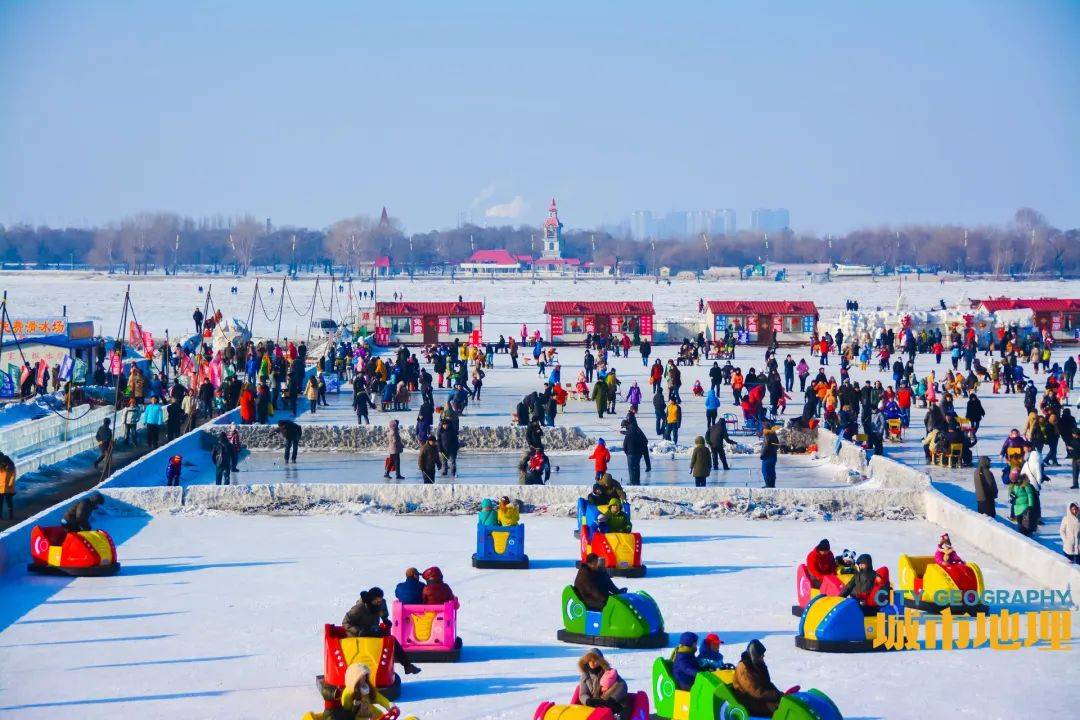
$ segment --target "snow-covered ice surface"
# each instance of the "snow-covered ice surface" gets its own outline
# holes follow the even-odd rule
[[[541,699],[564,700],[572,690],[580,647],[556,643],[559,591],[572,580],[575,545],[567,518],[525,516],[532,571],[508,574],[468,568],[474,541],[473,518],[347,514],[280,517],[207,513],[102,519],[117,540],[124,571],[118,577],[74,580],[28,576],[18,569],[0,580],[0,717],[291,718],[320,705],[312,680],[321,669],[321,626],[338,620],[363,588],[376,584],[390,591],[405,566],[439,564],[463,601],[460,632],[466,644],[462,664],[429,667],[407,682],[400,704],[423,718],[529,718]],[[894,568],[899,553],[929,552],[943,528],[921,521],[775,522],[726,519],[640,521],[649,576],[625,584],[650,591],[659,601],[671,632],[716,630],[727,642],[731,661],[751,637],[762,637],[776,684],[816,686],[833,696],[846,717],[1058,717],[1079,700],[1080,674],[1072,654],[1038,650],[929,652],[859,656],[811,654],[792,646],[797,620],[789,615],[795,566],[821,537],[830,536],[835,547],[867,551]],[[607,281],[379,281],[380,300],[402,291],[407,299],[486,299],[485,336],[516,334],[522,322],[544,329],[543,302],[549,299],[653,299],[660,319],[693,317],[697,299],[815,299],[827,325],[849,297],[866,309],[895,307],[897,280],[852,279],[816,286],[797,278],[787,283]],[[214,284],[214,302],[227,316],[246,317],[254,279],[146,278],[58,273],[4,273],[1,279],[16,317],[25,308],[98,320],[101,333],[115,334],[125,285],[130,282],[137,317],[158,336],[188,334],[192,309],[203,301],[195,286]],[[251,482],[330,482],[345,474],[381,476],[379,456],[320,453],[301,449],[300,462],[286,474],[273,452],[249,455],[237,479]],[[1080,297],[1080,282],[989,282],[905,278],[904,294],[914,309],[988,296]],[[542,383],[534,367],[513,371],[501,355],[485,381],[483,401],[470,406],[464,425],[505,425],[517,399]],[[689,483],[687,448],[704,428],[703,402],[688,391],[695,378],[706,383],[708,364],[684,369],[684,422],[676,455],[656,453],[646,484]],[[985,387],[980,393],[987,411],[976,452],[994,458],[1006,433],[1025,419],[1020,395],[992,396]],[[618,424],[627,406],[600,420],[592,403],[573,401],[557,422],[607,439],[613,450],[612,473],[625,481],[625,457],[618,450]],[[1080,496],[1069,488],[1068,470],[1052,468],[1041,500],[1046,521],[1038,540],[1060,552],[1056,528],[1066,505]],[[462,483],[514,481],[517,453],[495,456],[464,449],[459,463]],[[781,457],[779,486],[836,487],[842,470],[804,457]],[[1029,588],[1031,581],[972,548],[957,548],[965,558],[981,563],[990,588]],[[650,396],[637,355],[613,361],[626,388],[636,379],[646,391],[640,419],[648,437],[654,438]],[[929,469],[937,487],[972,508],[971,470]],[[612,651],[620,670],[635,687],[645,687],[653,652]],[[730,456],[734,470],[711,477],[710,484],[760,484],[756,456]],[[580,455],[555,455],[555,483],[591,483],[591,468]],[[921,413],[916,412],[908,439],[885,453],[922,469]],[[354,423],[346,392],[304,423]],[[581,349],[562,348],[563,382],[573,382],[580,366]],[[286,304],[282,335],[304,335],[308,323]],[[763,348],[738,348],[736,366],[763,366]],[[202,468],[185,474],[185,483],[207,483],[206,458],[184,458]],[[291,284],[297,305],[307,308],[314,280]],[[272,336],[276,327],[257,308],[254,334]],[[873,368],[851,373],[854,380],[892,380]],[[405,454],[406,482],[416,483],[415,453]],[[918,356],[915,369],[922,375],[933,367],[933,357]],[[799,414],[802,400],[796,388],[786,414]],[[781,353],[810,359],[806,348],[781,349]],[[1008,522],[1004,497],[1000,497],[999,522]],[[653,355],[668,360],[673,349],[661,347]],[[389,416],[375,411],[372,422],[384,425]],[[416,415],[397,413],[404,425]],[[263,294],[273,313],[277,301]],[[315,316],[329,315],[319,302]]]
[[[458,627],[465,646],[460,664],[425,666],[421,675],[406,677],[399,705],[422,718],[530,718],[539,701],[568,699],[576,680],[576,658],[587,648],[556,642],[561,587],[573,580],[576,546],[570,519],[526,517],[529,571],[472,570],[468,562],[474,547],[474,518],[363,515],[354,517],[277,517],[255,516],[108,518],[108,527],[125,540],[119,549],[124,573],[110,578],[25,577],[5,584],[5,601],[0,607],[0,716],[7,718],[173,718],[214,717],[294,719],[320,705],[313,680],[322,667],[321,625],[339,621],[361,590],[375,584],[391,591],[405,567],[439,565],[462,603]],[[835,700],[846,718],[957,717],[1057,717],[1075,704],[1080,670],[1072,654],[1034,649],[830,655],[798,651],[792,642],[798,620],[790,615],[795,565],[823,535],[835,545],[872,553],[878,563],[895,564],[898,554],[932,549],[940,529],[922,521],[807,523],[733,520],[692,521],[656,520],[637,523],[646,538],[647,577],[622,583],[652,593],[663,611],[669,633],[718,631],[731,661],[752,637],[762,639],[775,683],[821,688]],[[645,688],[655,651],[611,651],[607,653],[633,688]],[[1028,587],[1028,581],[977,551],[958,547],[968,560],[981,563],[989,588]],[[11,618],[8,608],[30,602],[33,608],[21,618]]]

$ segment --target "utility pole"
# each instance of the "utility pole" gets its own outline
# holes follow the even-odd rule
[[[282,278],[282,286],[279,298],[279,308],[276,333],[275,344],[280,340],[280,334],[283,312],[283,305],[285,296],[287,276]]]
[[[178,232],[175,237],[174,246],[173,271],[174,276],[178,274],[178,252],[180,244],[180,235]]]

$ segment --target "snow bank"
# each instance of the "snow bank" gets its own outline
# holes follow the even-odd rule
[[[842,440],[835,434],[819,426],[818,431],[818,449],[816,457],[839,463],[863,475],[867,474],[868,467],[865,450],[850,442]]]
[[[946,496],[935,488],[929,486],[924,493],[925,513],[926,519],[946,529],[952,537],[960,538],[965,542],[991,555],[1001,562],[1027,575],[1045,587],[1058,590],[1075,587],[1080,590],[1080,566],[1071,563],[1064,557],[996,520],[975,512]]]
[[[300,446],[306,451],[384,452],[388,444],[386,427],[372,425],[358,426],[303,424]],[[471,450],[524,450],[529,447],[525,439],[525,428],[514,426],[461,426],[459,436],[462,447]],[[576,427],[544,427],[544,448],[549,451],[589,451],[595,444],[595,440]],[[244,446],[253,451],[282,449],[284,445],[284,438],[274,425],[239,425],[238,429]],[[407,449],[417,449],[419,444],[413,427],[402,427],[401,436]],[[208,432],[223,432],[219,428]]]
[[[1046,547],[1020,534],[1007,525],[982,515],[949,498],[934,488],[930,476],[913,468],[883,456],[874,456],[869,463],[870,481],[860,486],[867,494],[894,493],[916,494],[920,497],[911,507],[928,521],[937,524],[954,536],[992,556],[1004,564],[1025,574],[1045,587],[1061,590],[1075,585],[1080,589],[1080,568]],[[832,453],[837,437],[832,433],[819,428],[819,454],[833,459],[853,471],[865,472],[865,454],[860,458],[842,449],[839,456]]]
[[[288,484],[188,487],[180,494],[174,489],[106,489],[107,495],[127,507],[155,514],[226,512],[248,514],[302,515],[319,514],[334,515],[382,512],[398,514],[453,515],[477,513],[481,500],[508,494],[520,501],[525,512],[571,518],[584,488],[571,486],[436,485]],[[888,490],[866,493],[843,488],[827,489],[756,489],[725,487],[635,487],[626,489],[636,518],[676,517],[746,517],[760,519],[834,520],[849,519],[909,520],[919,517],[922,511],[921,492],[909,490]]]

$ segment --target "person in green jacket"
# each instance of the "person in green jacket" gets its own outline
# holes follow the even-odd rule
[[[690,474],[695,478],[695,487],[705,487],[707,478],[711,473],[711,453],[709,449],[705,444],[705,440],[703,436],[696,436],[690,460]]]
[[[1021,482],[1010,487],[1010,498],[1012,505],[1012,513],[1017,523],[1017,530],[1027,537],[1033,534],[1037,520],[1034,516],[1034,509],[1035,501],[1034,492],[1027,477],[1021,474]]]
[[[604,512],[604,516],[606,520],[606,528],[605,532],[614,533],[627,533],[632,532],[632,524],[630,519],[623,511],[622,503],[617,499],[610,502]]]
[[[484,499],[481,503],[481,509],[479,515],[479,524],[485,526],[498,526],[499,524],[497,509],[496,511],[493,501],[489,499]]]
[[[602,380],[597,379],[592,389],[591,398],[595,403],[599,418],[603,418],[604,414],[607,410],[609,401],[608,394],[608,385]]]

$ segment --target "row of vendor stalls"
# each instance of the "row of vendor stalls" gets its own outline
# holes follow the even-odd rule
[[[483,302],[380,302],[375,305],[375,339],[377,344],[428,344],[458,341],[478,343],[483,341]],[[817,331],[818,312],[814,303],[802,301],[709,301],[707,309],[706,338],[722,340],[730,331],[741,344],[768,344],[774,341],[783,344],[807,343]],[[651,300],[568,300],[547,302],[544,307],[547,323],[546,341],[572,344],[584,342],[589,336],[620,337],[624,334],[635,340],[653,341],[655,337],[655,309]]]

